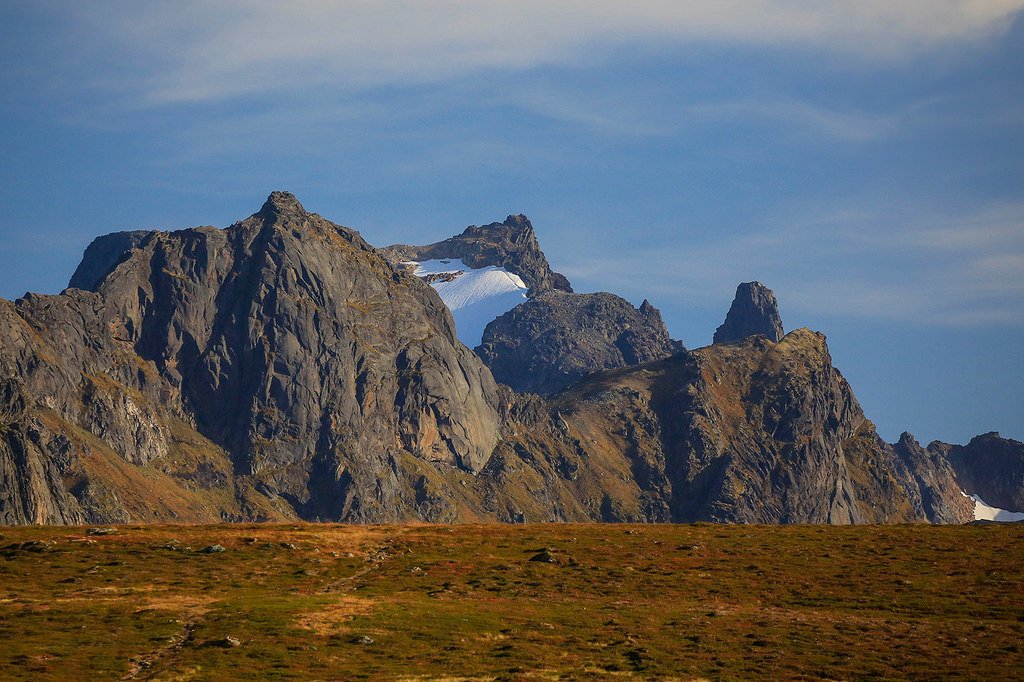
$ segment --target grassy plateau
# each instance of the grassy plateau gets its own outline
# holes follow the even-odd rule
[[[815,527],[691,525],[361,526],[291,524],[287,525],[121,526],[111,529],[36,527],[0,528],[0,680],[21,679],[607,679],[782,678],[789,679],[940,678],[1021,679],[1024,673],[1024,525]]]

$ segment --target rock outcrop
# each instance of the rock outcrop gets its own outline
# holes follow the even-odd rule
[[[476,352],[490,368],[496,380],[518,391],[550,395],[594,372],[643,363],[664,358],[681,349],[682,345],[671,340],[658,310],[645,300],[639,308],[634,308],[628,301],[609,293],[578,294],[559,292],[548,292],[519,305],[488,324]]]
[[[724,322],[715,332],[713,342],[717,344],[737,342],[754,335],[761,335],[774,342],[780,341],[784,334],[781,318],[774,292],[759,282],[741,283],[737,288],[735,297]]]
[[[572,287],[564,276],[551,270],[549,263],[540,248],[533,226],[525,215],[510,215],[501,223],[496,222],[483,226],[468,226],[462,234],[426,246],[394,245],[382,249],[383,254],[393,262],[412,261],[419,262],[438,259],[459,259],[471,268],[494,266],[502,267],[521,278],[529,288],[529,296],[536,296],[543,292],[552,290],[572,292]]]
[[[87,248],[79,265],[70,280],[69,287],[86,290],[91,290],[125,258],[126,258],[132,249],[137,247],[152,233],[149,231],[128,231],[113,233],[96,238]]]
[[[936,441],[927,446],[930,455],[944,457],[953,468],[958,482],[965,493],[977,495],[988,505],[1009,511],[1024,512],[1024,443],[1012,439],[1002,438],[997,431],[975,436],[966,446],[946,444]]]
[[[934,448],[924,449],[911,433],[904,432],[892,447],[896,455],[900,457],[916,480],[920,491],[922,504],[927,518],[934,523],[953,524],[970,522],[974,520],[974,502],[962,495],[954,470],[944,456]]]

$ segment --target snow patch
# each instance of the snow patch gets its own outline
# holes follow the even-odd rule
[[[1005,510],[993,507],[987,504],[977,495],[970,495],[961,491],[962,496],[972,499],[975,503],[974,516],[975,520],[987,520],[1001,522],[1011,522],[1024,521],[1024,512],[1018,512]]]
[[[480,344],[484,328],[497,317],[525,301],[528,288],[520,277],[500,267],[491,266],[475,269],[469,267],[462,260],[450,259],[440,259],[420,262],[406,262],[415,268],[414,274],[426,280],[438,293],[453,315],[459,340],[471,348]]]

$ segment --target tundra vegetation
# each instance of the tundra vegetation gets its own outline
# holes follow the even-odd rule
[[[628,677],[919,678],[935,676],[1004,679],[1024,671],[1024,526],[1017,524],[953,526],[874,526],[628,525],[617,524],[348,526],[319,524],[257,525],[0,528],[0,679],[97,679],[536,679]]]

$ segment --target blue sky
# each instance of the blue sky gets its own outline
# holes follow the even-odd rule
[[[835,362],[851,382],[867,413],[890,442],[905,428],[921,438],[961,442],[990,429],[1024,440],[1024,12],[1024,0],[693,0],[689,2],[339,2],[247,3],[1,2],[4,20],[0,28],[0,146],[4,208],[0,220],[0,297],[61,290],[91,238],[115,230],[229,224],[256,211],[271,189],[293,190],[308,208],[361,231],[372,244],[427,243],[519,211],[531,217],[550,261],[582,291],[607,290],[661,307],[671,332],[692,347],[709,343],[739,281],[760,280],[776,290],[787,329],[803,326],[826,332]]]

